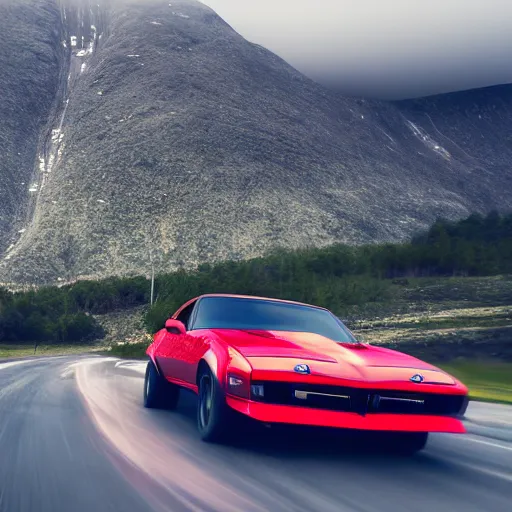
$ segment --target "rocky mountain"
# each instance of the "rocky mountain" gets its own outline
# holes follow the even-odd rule
[[[266,49],[246,41],[211,10],[195,0],[0,0],[0,85],[5,93],[0,96],[0,250],[0,282],[43,283],[117,274],[147,274],[152,259],[160,271],[228,258],[245,258],[260,255],[277,246],[293,248],[342,242],[355,243],[402,240],[439,217],[460,218],[471,212],[512,207],[512,146],[510,142],[512,87],[501,87],[396,103],[376,102],[339,96],[308,79]]]
[[[24,228],[30,220],[29,210],[33,197],[32,177],[34,169],[37,165],[40,152],[40,135],[54,116],[55,110],[55,99],[58,92],[61,70],[65,65],[66,56],[60,43],[60,36],[56,28],[60,23],[60,12],[58,6],[49,2],[41,2],[35,7],[33,0],[21,0],[14,2],[0,0],[0,248],[2,252],[19,237],[18,231]]]

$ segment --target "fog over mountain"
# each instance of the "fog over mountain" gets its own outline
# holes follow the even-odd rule
[[[91,277],[148,273],[151,252],[160,271],[195,267],[198,263],[258,256],[277,246],[293,248],[342,242],[351,244],[403,240],[441,216],[457,219],[473,212],[512,207],[512,146],[507,138],[511,127],[512,89],[506,86],[396,103],[347,98],[312,81],[262,46],[248,42],[207,6],[194,0],[115,0],[0,0],[1,69],[0,122],[0,282],[47,283]]]
[[[512,82],[512,67],[509,60],[512,50],[512,2],[507,0],[319,0],[312,2],[306,0],[203,0],[245,37],[270,49],[308,76],[345,94],[360,96],[395,99],[434,94]]]

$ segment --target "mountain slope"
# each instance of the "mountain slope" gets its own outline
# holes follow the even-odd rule
[[[55,27],[60,25],[60,9],[53,2],[26,0],[0,0],[0,188],[0,248],[2,252],[20,235],[13,235],[23,227],[27,219],[30,197],[34,195],[32,179],[38,160],[40,134],[45,131],[48,123],[53,114],[53,107],[59,84],[60,72],[65,56]]]
[[[461,172],[457,183],[462,194],[472,193],[472,186],[480,189],[479,197],[483,204],[484,209],[510,207],[510,193],[512,183],[512,85],[502,85],[399,102],[396,104],[405,117],[411,122],[415,123],[428,138],[426,146],[432,143],[440,145],[450,151],[452,164],[449,168],[454,168],[453,160],[461,162],[462,166],[457,167]]]
[[[0,280],[12,282],[46,282],[116,274],[147,273],[151,252],[158,269],[171,269],[219,259],[255,257],[276,246],[295,247],[343,242],[356,243],[403,239],[441,215],[456,218],[477,210],[512,207],[508,148],[501,157],[485,158],[503,150],[498,136],[487,136],[499,122],[504,130],[511,119],[506,114],[512,95],[508,88],[499,111],[485,105],[485,124],[475,125],[473,107],[459,106],[455,95],[444,106],[441,100],[393,104],[341,98],[312,82],[270,52],[243,39],[207,7],[193,0],[90,2],[86,0],[63,0],[60,33],[66,40],[67,59],[58,69],[70,77],[54,96],[62,98],[45,170],[38,175],[37,201],[31,217],[0,265]],[[38,0],[49,9],[55,9],[55,0]],[[471,137],[463,128],[471,125]]]

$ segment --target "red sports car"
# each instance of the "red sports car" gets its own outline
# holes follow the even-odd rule
[[[429,432],[465,433],[461,420],[468,403],[467,388],[444,371],[403,353],[358,342],[346,326],[328,310],[311,305],[275,299],[235,295],[208,294],[187,302],[165,323],[165,328],[156,333],[147,353],[149,357],[144,386],[144,406],[152,408],[176,408],[181,388],[186,388],[198,394],[197,425],[202,438],[206,441],[217,441],[229,431],[233,411],[267,424],[291,424],[386,432],[389,437],[398,436],[401,448],[411,453],[420,450],[426,445]]]

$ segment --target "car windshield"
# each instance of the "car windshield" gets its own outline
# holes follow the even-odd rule
[[[341,321],[328,311],[310,306],[260,299],[225,297],[205,297],[199,301],[195,318],[192,329],[232,329],[300,332],[316,333],[337,342],[348,343],[358,343]]]

